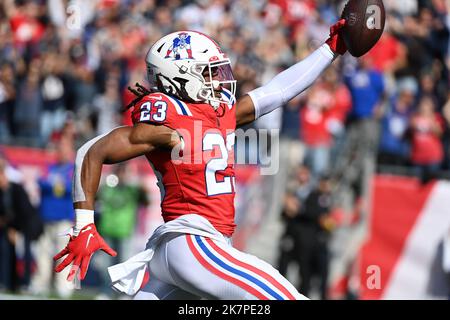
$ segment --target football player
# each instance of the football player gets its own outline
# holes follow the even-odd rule
[[[54,259],[65,257],[54,269],[59,272],[73,263],[67,280],[72,281],[77,274],[84,280],[92,253],[100,249],[111,255],[117,254],[105,242],[97,231],[94,222],[94,203],[103,164],[112,164],[145,155],[159,180],[162,213],[165,223],[156,229],[147,244],[146,249],[123,263],[107,268],[114,288],[138,299],[189,299],[193,298],[224,299],[306,299],[272,266],[256,257],[233,248],[230,240],[234,230],[234,197],[235,193],[233,160],[234,129],[249,123],[283,105],[309,87],[335,59],[348,51],[338,31],[346,24],[343,18],[330,28],[330,38],[307,57],[279,74],[266,84],[250,92],[237,100],[234,96],[236,85],[229,60],[216,42],[204,34],[192,31],[175,32],[160,39],[149,49],[146,60],[149,81],[156,92],[144,92],[135,102],[132,114],[134,126],[119,127],[84,144],[77,152],[75,173],[73,179],[73,198],[76,215],[76,220],[67,245]],[[167,55],[181,33],[190,39],[189,53],[182,54],[180,46],[176,60]],[[145,275],[149,275],[149,281],[144,281]]]

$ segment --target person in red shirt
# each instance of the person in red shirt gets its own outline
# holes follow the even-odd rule
[[[419,102],[418,107],[418,111],[412,116],[410,124],[412,149],[411,154],[411,160],[423,182],[427,181],[435,175],[440,168],[444,155],[443,145],[441,139],[443,133],[444,125],[442,117],[435,110],[435,106],[432,98],[428,96],[423,96]]]
[[[327,127],[333,138],[333,142],[330,154],[330,159],[335,159],[339,156],[339,152],[343,147],[345,136],[345,122],[352,106],[352,100],[350,92],[346,85],[339,81],[339,77],[337,68],[333,66],[326,70],[323,77],[323,84],[321,84],[324,89],[328,90],[332,98],[329,105]]]
[[[20,47],[24,46],[29,43],[36,44],[43,37],[45,30],[45,26],[38,20],[39,10],[39,5],[34,2],[30,2],[15,6],[7,6],[8,10],[7,10],[9,17],[10,26],[13,33],[14,42],[16,46]]]
[[[319,176],[323,172],[327,170],[329,166],[330,150],[332,143],[332,136],[327,127],[327,124],[330,118],[329,107],[333,97],[330,94],[330,92],[318,86],[314,86],[311,90],[306,103],[300,112],[300,137],[306,145],[305,159],[305,163],[310,167],[312,172],[315,177]]]
[[[398,40],[393,36],[388,29],[382,36],[377,44],[373,47],[369,53],[367,53],[366,58],[371,58],[374,67],[377,71],[385,73],[392,74],[401,67],[405,65],[406,61],[406,50],[404,45]]]
[[[324,74],[322,81],[318,83],[311,90],[305,106],[300,113],[300,136],[307,148],[305,158],[314,175],[318,176],[327,170],[329,161],[337,155],[337,148],[343,144],[344,124],[347,114],[351,107],[351,97],[348,89],[337,81],[337,71],[333,68],[329,68]]]

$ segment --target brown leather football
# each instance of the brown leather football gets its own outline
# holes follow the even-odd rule
[[[377,42],[380,38],[383,32],[385,24],[385,9],[382,0],[349,0],[345,6],[341,17],[346,19],[346,24],[340,31],[350,54],[356,57],[359,57],[367,53]]]

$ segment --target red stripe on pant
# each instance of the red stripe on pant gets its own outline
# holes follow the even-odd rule
[[[239,266],[249,270],[259,275],[278,289],[290,300],[296,300],[294,296],[280,283],[270,275],[263,271],[253,266],[239,260],[235,258],[225,251],[219,247],[210,239],[206,239],[209,245],[221,255],[227,259],[231,262]]]
[[[256,297],[261,300],[270,300],[268,298],[249,285],[224,273],[216,268],[210,264],[202,257],[200,253],[195,246],[192,240],[193,235],[186,235],[187,242],[190,249],[193,254],[200,263],[205,268],[219,277],[236,285],[248,292]]]

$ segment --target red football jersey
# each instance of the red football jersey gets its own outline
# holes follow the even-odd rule
[[[158,149],[146,155],[158,179],[158,185],[161,191],[161,204],[163,219],[167,222],[185,214],[196,213],[208,219],[217,230],[227,236],[231,236],[235,228],[234,218],[235,212],[234,205],[235,187],[234,156],[235,128],[236,124],[235,111],[235,99],[228,91],[223,92],[228,98],[229,104],[221,104],[216,112],[209,104],[200,104],[186,103],[173,97],[160,93],[153,93],[143,98],[134,108],[132,113],[133,123],[143,122],[155,125],[163,125],[175,130],[183,142],[172,150]]]

